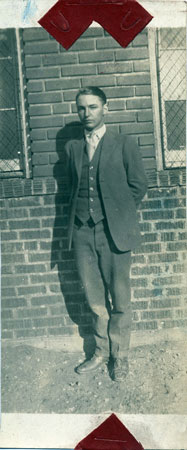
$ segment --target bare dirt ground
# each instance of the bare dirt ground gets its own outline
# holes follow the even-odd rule
[[[154,345],[148,345],[134,348],[130,351],[129,360],[130,370],[125,382],[118,384],[111,380],[107,367],[100,368],[97,372],[85,376],[76,374],[74,369],[84,358],[84,354],[72,353],[66,353],[56,350],[38,348],[28,345],[20,345],[2,344],[2,411],[8,413],[91,413],[111,412],[145,414],[187,414],[186,385],[187,387],[186,347],[185,342],[170,342],[165,342]]]

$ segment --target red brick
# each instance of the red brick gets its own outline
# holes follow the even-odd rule
[[[151,320],[155,319],[170,318],[172,317],[172,311],[170,310],[163,310],[159,311],[146,311],[141,313],[141,319],[144,320],[150,319]]]
[[[6,288],[2,288],[1,295],[2,293],[2,298],[3,302],[7,302],[7,305],[9,305],[11,301],[13,302],[17,300],[15,300],[16,292],[15,287],[4,287]],[[10,306],[12,305],[8,306],[6,307],[12,307]],[[12,296],[11,297],[11,298],[8,297]],[[7,297],[9,298],[4,298]],[[18,302],[19,304],[19,301]]]
[[[141,99],[136,98],[136,99],[127,100],[126,103],[126,104],[127,109],[144,109],[151,108],[152,106],[152,102],[150,98],[139,98]],[[151,121],[150,117],[152,116],[152,112],[151,110],[146,114],[148,115],[148,119],[147,120]],[[143,113],[142,110],[141,112]],[[145,121],[145,118],[144,119]]]
[[[35,130],[31,130],[31,138],[34,140],[44,140],[48,137],[47,136],[46,130],[34,129]]]
[[[46,141],[42,142],[34,142],[31,144],[32,152],[51,152],[56,151],[56,142],[54,141]]]
[[[42,92],[44,90],[44,86],[42,81],[28,81],[27,84],[27,91],[30,92]]]
[[[79,121],[77,114],[70,114],[64,117],[64,123],[67,124],[75,121]]]
[[[179,299],[174,299],[176,298],[170,299],[167,298],[163,300],[158,299],[156,300],[152,300],[150,303],[150,308],[156,309],[163,308],[170,308],[174,307],[179,306]]]
[[[92,77],[91,80],[87,77],[83,77],[82,80],[82,86],[84,87],[90,85],[90,81],[94,86],[114,86],[115,84],[115,77],[113,76],[98,75],[97,77]]]
[[[95,48],[95,44],[93,39],[87,39],[87,40],[79,38],[71,47],[70,51],[72,52],[75,51],[81,51],[79,52],[90,50],[88,51],[96,49]]]
[[[56,114],[60,114],[69,113],[70,111],[70,105],[67,103],[62,102],[62,103],[54,105],[53,108],[53,113]]]
[[[108,107],[109,111],[124,110],[125,102],[124,100],[112,100],[108,102]]]
[[[187,242],[181,241],[183,242],[168,243],[167,246],[167,251],[182,251],[187,250]]]
[[[187,238],[187,232],[180,233],[179,231],[178,235],[178,239],[181,240],[186,240]]]
[[[153,114],[151,109],[147,111],[139,111],[138,114],[138,122],[143,122],[143,121],[147,122],[149,121],[153,122]],[[142,101],[142,108],[144,108],[145,103],[146,102]]]
[[[36,285],[38,286],[33,286],[19,287],[17,288],[18,292],[18,295],[23,295],[27,296],[35,294],[45,294],[46,292],[46,287],[43,285]],[[26,304],[26,302],[25,299],[23,303],[18,305],[19,306],[25,306]],[[20,300],[20,304],[21,303],[23,299],[17,299]],[[16,305],[16,299],[15,301],[15,307]]]
[[[157,211],[148,211],[142,212],[143,220],[153,220],[168,219],[172,219],[174,215],[172,210],[159,210]]]
[[[29,107],[29,111],[31,116],[38,116],[47,115],[51,114],[51,106],[49,105],[33,105]]]
[[[3,243],[1,244],[1,248],[2,254],[3,254],[7,252],[14,253],[21,251],[23,251],[23,243],[17,242],[5,242],[7,243]]]
[[[55,116],[45,117],[40,117],[34,118],[33,116],[30,120],[30,124],[32,128],[46,128],[58,126],[61,127],[63,126],[63,119],[61,115],[60,116],[54,115]]]
[[[147,34],[143,33],[139,33],[132,41],[132,45],[133,47],[146,46],[148,45],[148,39]]]
[[[43,217],[47,216],[45,217],[51,216],[55,216],[56,209],[55,206],[53,207],[41,207],[35,208],[30,210],[30,216],[33,217],[42,217],[43,215]]]
[[[55,78],[59,78],[60,76],[60,69],[56,67],[48,67],[46,68],[41,67],[37,68],[37,70],[34,68],[28,68],[26,71],[26,75],[28,79],[38,79]]]
[[[133,86],[138,84],[141,85],[145,85],[150,84],[150,75],[148,74],[135,74],[133,73],[131,74],[120,76],[117,77],[117,85],[121,86],[126,85],[133,85]]]
[[[62,326],[58,328],[49,328],[48,332],[49,332],[50,335],[55,335],[53,336],[60,335],[66,336],[76,335],[77,333],[77,328],[75,325],[73,329],[73,326],[64,326],[62,328]],[[71,324],[73,325],[73,323]]]
[[[26,250],[30,250],[28,251],[33,250],[37,250],[38,248],[37,242],[29,241],[31,242],[25,242],[24,245],[24,249]]]
[[[40,65],[41,67],[42,61],[42,57],[39,55],[26,55],[25,58],[25,66],[28,67],[37,67],[37,69]]]
[[[32,159],[33,165],[44,165],[49,163],[49,155],[45,153],[46,154],[42,153],[36,153],[38,154],[34,154]]]
[[[143,86],[139,86],[135,87],[135,95],[140,96],[150,96],[151,98],[151,87],[150,85],[146,86],[145,85]]]
[[[154,138],[153,134],[148,134],[146,135],[140,136],[139,141],[141,146],[142,145],[149,145],[154,144]]]
[[[148,322],[146,321],[144,322],[139,322],[134,324],[133,327],[134,330],[154,330],[158,328],[158,325],[156,321],[152,321]]]
[[[44,264],[26,264],[22,265],[16,265],[15,268],[15,273],[17,273],[22,274],[20,273],[26,274],[24,273],[28,274],[32,273],[32,274],[36,272],[37,273],[39,273],[46,272],[46,268]]]
[[[54,146],[54,141],[57,137],[57,133],[59,132],[59,126],[58,128],[54,128],[54,127],[50,129],[47,131],[47,137],[49,140],[53,140],[53,144]]]
[[[100,51],[97,51],[93,52],[86,52],[79,54],[79,59],[80,63],[84,63],[106,61],[113,61],[114,55],[115,54],[111,51],[106,51],[104,52]]]
[[[34,94],[36,93],[30,94],[28,95],[28,99],[30,104],[34,104],[47,103],[51,104],[52,103],[62,102],[62,94],[58,92],[50,93],[42,92],[44,93],[38,94]]]
[[[149,72],[150,70],[150,64],[148,60],[143,60],[145,61],[134,61],[133,63],[133,67],[135,72]]]
[[[180,276],[174,276],[172,273],[172,276],[164,277],[159,277],[155,279],[152,280],[152,285],[155,286],[160,286],[175,285],[179,284],[180,285],[182,281],[182,277]]]
[[[156,209],[160,209],[162,206],[162,204],[160,200],[145,200],[141,203],[140,208],[141,209],[149,209],[147,210]]]
[[[121,132],[127,134],[135,134],[148,133],[153,132],[153,125],[151,122],[147,123],[145,122],[141,122],[143,123],[134,123],[126,125],[120,126]]]
[[[100,27],[95,28],[97,27],[90,27],[81,35],[81,39],[90,37],[94,37],[103,36],[104,32],[104,30]]]
[[[43,55],[43,65],[46,66],[51,65],[53,66],[58,65],[56,66],[67,64],[77,64],[78,62],[78,55],[77,55],[74,53],[63,53],[59,54]]]
[[[55,91],[65,89],[80,88],[80,80],[75,78],[73,79],[63,78],[59,80],[53,80],[47,81],[45,82],[46,90],[49,91]]]
[[[161,233],[161,241],[172,241],[176,239],[176,233],[174,232],[163,232],[165,233]]]
[[[42,328],[38,329],[25,329],[15,330],[15,338],[28,338],[32,337],[47,336],[48,334],[46,329],[45,328]]]
[[[132,72],[132,64],[131,62],[119,63],[116,62],[112,63],[105,63],[107,62],[103,63],[98,65],[98,74],[104,74],[115,73],[113,74],[120,73],[125,73]]]
[[[8,231],[4,231],[1,233],[1,237],[2,241],[6,240],[10,241],[13,240],[13,241],[17,240],[17,232],[11,231],[12,232]]]
[[[23,40],[26,41],[37,41],[49,39],[49,34],[47,31],[40,27],[41,28],[34,28],[28,29],[30,28],[25,28],[23,32]]]
[[[146,301],[133,301],[132,304],[132,308],[136,310],[142,310],[147,309],[148,305],[148,302]]]
[[[29,262],[49,262],[50,260],[50,256],[51,256],[49,252],[45,252],[47,253],[29,253],[28,258]]]
[[[97,71],[96,70],[96,66],[94,65],[89,64],[85,65],[79,64],[81,65],[66,66],[62,67],[61,72],[63,77],[64,76],[75,76],[80,75],[78,76],[85,75],[96,75]]]
[[[140,148],[142,157],[145,158],[155,157],[155,151],[154,146],[141,146]]]
[[[162,289],[158,288],[154,288],[156,289],[140,289],[134,290],[134,297],[137,298],[150,298],[159,297],[157,296],[162,295]]]
[[[13,339],[13,331],[9,331],[5,330],[4,331],[2,330],[1,336],[2,334],[2,339]]]
[[[14,264],[18,262],[20,263],[25,262],[25,254],[23,253],[9,253],[11,254],[6,254],[2,255],[2,263],[5,264],[12,264],[10,263]]]
[[[174,262],[178,260],[178,254],[176,253],[170,253],[166,254],[168,253],[164,254],[158,254],[148,255],[148,263],[152,264],[161,263],[165,263]]]
[[[127,48],[125,49],[116,51],[116,59],[117,61],[122,60],[126,60],[147,59],[148,57],[148,49],[146,48]]]
[[[100,38],[96,39],[96,48],[99,49],[105,49],[120,48],[120,44],[114,39],[111,37],[103,37],[105,38]]]
[[[29,54],[30,55],[35,54],[39,54],[53,53],[57,53],[59,48],[59,44],[55,41],[50,41],[46,42],[27,42],[25,45],[24,50],[25,54]]]
[[[3,329],[14,329],[12,330],[19,328],[17,329],[24,328],[31,328],[32,326],[32,321],[29,319],[25,319],[21,320],[17,319],[18,320],[14,319],[15,320],[8,320],[3,322]]]
[[[32,297],[31,300],[31,305],[34,306],[43,306],[55,304],[63,302],[62,301],[62,295],[54,295],[54,292],[53,295],[44,296],[38,297]]]
[[[109,88],[111,87],[106,87],[104,90],[106,95],[108,99],[111,98],[121,98],[132,97],[134,94],[134,87],[117,87]]]
[[[28,277],[24,274],[21,276],[17,275],[5,276],[2,278],[2,287],[7,286],[7,285],[11,287],[12,286],[18,286],[27,285],[28,283]]]
[[[186,209],[184,209],[180,208],[182,209],[177,209],[176,214],[176,218],[184,218],[185,220],[186,216]]]
[[[30,317],[30,318],[38,316],[46,316],[47,314],[47,308],[35,308],[29,309],[29,308],[27,309],[18,309],[17,312],[17,318],[25,318]]]
[[[133,112],[123,112],[122,114],[116,113],[115,115],[113,114],[108,113],[105,117],[105,123],[113,123],[117,122],[118,123],[135,122],[136,118],[136,114]]]
[[[34,176],[37,180],[37,176],[38,178],[45,177],[52,177],[53,175],[53,166],[50,166],[49,164],[47,165],[41,165],[43,166],[37,165],[33,166],[33,178]]]
[[[35,239],[39,239],[50,238],[51,236],[50,230],[31,230],[29,231],[22,231],[18,234],[20,234],[20,239],[26,240],[27,238],[28,240]]]

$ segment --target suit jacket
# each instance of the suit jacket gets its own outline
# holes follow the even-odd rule
[[[99,179],[100,189],[107,221],[111,236],[118,250],[123,251],[127,251],[136,247],[141,241],[140,231],[138,222],[136,209],[147,191],[147,182],[139,148],[135,141],[131,136],[120,135],[115,135],[107,131],[101,141],[101,153],[99,165]],[[69,176],[71,192],[70,199],[70,208],[68,234],[69,242],[69,250],[71,247],[74,221],[82,167],[82,161],[85,142],[84,138],[69,141],[66,145],[67,160],[68,164],[67,168]]]

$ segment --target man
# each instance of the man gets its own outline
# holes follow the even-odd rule
[[[128,353],[130,337],[131,322],[130,277],[131,250],[140,244],[140,233],[136,213],[136,209],[144,195],[147,187],[146,178],[138,146],[132,136],[114,135],[108,132],[104,123],[104,116],[107,111],[106,97],[103,91],[97,87],[92,86],[80,90],[76,97],[77,111],[84,130],[84,138],[68,141],[67,150],[72,189],[70,203],[69,242],[73,242],[77,267],[93,317],[93,327],[96,345],[94,356],[89,360],[84,361],[76,370],[80,375],[96,370],[112,358],[112,378],[116,381],[122,381],[128,373]]]

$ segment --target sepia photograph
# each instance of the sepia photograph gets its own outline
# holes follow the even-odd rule
[[[0,29],[0,152],[2,287],[2,361],[2,414],[53,414],[86,415],[112,413],[139,415],[186,415],[187,403],[184,393],[186,382],[187,277],[186,186],[186,28],[179,23],[179,27],[145,27],[125,49],[100,26],[89,27],[67,52],[43,27],[13,28]]]

